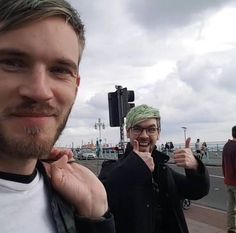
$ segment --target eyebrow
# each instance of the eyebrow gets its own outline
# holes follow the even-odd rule
[[[0,56],[8,55],[11,56],[27,58],[31,56],[29,54],[25,52],[20,50],[21,49],[7,48],[0,48]],[[71,67],[73,69],[77,72],[78,72],[78,65],[71,60],[69,59],[63,58],[59,58],[54,61],[54,62],[65,66]]]
[[[8,55],[22,57],[28,57],[28,54],[18,49],[10,48],[0,48],[0,55]]]

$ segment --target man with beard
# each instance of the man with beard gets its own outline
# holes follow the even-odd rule
[[[78,68],[85,42],[84,33],[84,27],[76,10],[67,2],[63,0],[14,0],[8,1],[0,0],[0,210],[0,218],[1,232],[8,233],[66,233],[84,232],[114,233],[113,217],[108,211],[106,192],[102,184],[93,173],[81,165],[74,163],[72,156],[59,153],[53,158],[48,157],[50,151],[64,128],[76,97],[77,90],[80,82]],[[42,161],[48,159],[57,160],[51,163]]]
[[[174,160],[176,165],[185,169],[185,175],[176,172],[170,168],[167,164],[169,157],[165,154],[157,150],[156,143],[160,136],[161,127],[159,110],[146,105],[141,105],[131,109],[127,115],[126,120],[126,124],[127,136],[130,140],[126,148],[124,156],[115,161],[108,161],[104,162],[99,177],[104,184],[108,195],[108,202],[110,209],[114,216],[116,229],[116,233],[187,233],[188,231],[181,204],[183,199],[199,199],[208,194],[209,188],[209,176],[207,171],[201,160],[193,156],[191,149],[189,148],[190,138],[186,141],[186,148],[176,150],[174,153]]]

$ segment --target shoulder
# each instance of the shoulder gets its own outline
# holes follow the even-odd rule
[[[117,162],[117,160],[113,159],[111,160],[107,160],[102,163],[102,168],[110,167],[115,165]]]
[[[111,171],[114,169],[117,163],[117,160],[107,160],[102,163],[100,172],[98,176],[99,179],[102,180],[109,176],[110,176]]]

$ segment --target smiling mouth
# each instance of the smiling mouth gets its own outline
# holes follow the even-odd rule
[[[139,146],[143,146],[144,147],[149,146],[149,142],[139,142]]]

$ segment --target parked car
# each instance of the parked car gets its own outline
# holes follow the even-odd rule
[[[96,158],[96,154],[93,152],[84,152],[83,154],[82,152],[82,157],[85,159],[95,159]]]
[[[78,158],[76,159],[83,160],[87,159],[87,160],[91,159],[95,159],[96,157],[96,153],[94,151],[90,150],[81,150],[81,151],[77,153],[76,157]]]

